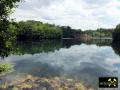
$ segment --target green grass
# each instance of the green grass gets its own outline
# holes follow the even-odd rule
[[[13,64],[9,63],[1,63],[0,66],[0,75],[7,73],[13,70]]]

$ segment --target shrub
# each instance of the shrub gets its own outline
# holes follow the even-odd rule
[[[4,73],[7,73],[11,71],[12,69],[13,71],[13,64],[7,63],[1,63],[0,66],[0,75]]]

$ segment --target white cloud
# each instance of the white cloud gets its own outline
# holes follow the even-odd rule
[[[19,7],[14,14],[12,14],[11,18],[15,18],[18,20],[30,20],[28,19],[39,20],[45,22],[54,23],[58,25],[68,25],[72,27],[73,28],[90,29],[94,29],[102,27],[105,28],[114,28],[119,22],[120,24],[120,1],[118,0],[26,0],[26,1],[19,5]]]

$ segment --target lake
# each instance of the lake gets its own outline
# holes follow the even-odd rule
[[[80,80],[85,86],[94,88],[97,90],[98,86],[98,81],[99,77],[114,76],[115,78],[115,76],[120,78],[120,47],[116,45],[111,45],[111,40],[110,40],[104,39],[106,40],[92,40],[88,41],[70,40],[42,40],[38,42],[15,42],[12,50],[8,52],[6,50],[5,56],[0,58],[1,62],[10,62],[15,64],[14,68],[15,70],[11,73],[5,76],[4,78],[10,79],[14,78],[18,75],[30,74],[30,75],[42,77],[54,77],[71,78],[76,80]],[[120,88],[118,89],[114,89],[116,90],[120,90]]]

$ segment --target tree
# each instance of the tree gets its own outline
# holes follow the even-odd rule
[[[18,25],[16,32],[17,30],[17,40],[23,40],[21,41],[28,40],[34,40],[49,39],[61,39],[62,35],[62,31],[60,27],[50,24],[46,23],[44,23],[37,21],[35,21],[31,20],[33,21],[27,20],[29,21],[24,21],[18,22],[18,23],[17,27]]]
[[[116,26],[116,28],[113,33],[113,41],[116,42],[120,42],[120,24]]]
[[[74,30],[70,28],[72,27],[68,26],[62,26],[61,28],[63,32],[63,38],[73,38],[74,36]]]
[[[8,30],[9,24],[9,15],[11,14],[12,10],[12,9],[16,7],[16,3],[21,1],[19,0],[0,0],[0,55],[4,55],[5,51],[7,50],[8,52],[8,48],[6,46],[10,45],[8,43],[10,37],[9,36]]]
[[[0,3],[0,20],[2,20],[2,21],[7,19],[13,8],[17,6],[16,3],[21,1],[19,0],[1,0]]]
[[[0,3],[0,40],[4,39],[2,40],[7,39],[8,39],[7,35],[8,37],[7,32],[9,24],[9,19],[8,18],[12,11],[12,9],[16,7],[17,6],[16,3],[21,1],[19,0],[1,0]]]

